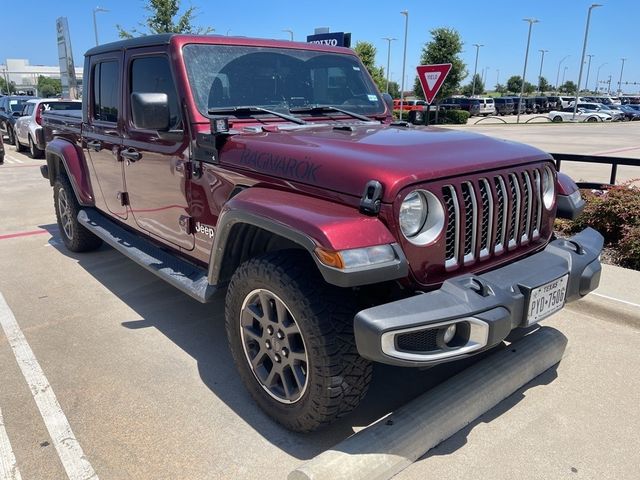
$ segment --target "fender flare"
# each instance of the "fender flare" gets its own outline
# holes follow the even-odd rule
[[[46,147],[45,153],[47,164],[49,182],[52,187],[62,167],[69,178],[76,197],[80,205],[85,206],[95,206],[95,201],[86,161],[81,149],[69,141],[59,138],[54,138]]]
[[[235,225],[246,224],[255,226],[287,239],[309,252],[325,281],[336,286],[349,287],[364,285],[403,278],[408,275],[408,263],[400,247],[391,233],[379,218],[362,215],[356,208],[300,194],[257,187],[253,187],[242,191],[226,203],[218,219],[215,238],[210,257],[208,281],[213,285],[223,283],[225,279],[221,278],[222,268],[230,235]],[[320,262],[315,252],[316,247],[336,251],[373,246],[382,244],[390,244],[397,255],[394,261],[383,264],[345,270],[330,267]]]

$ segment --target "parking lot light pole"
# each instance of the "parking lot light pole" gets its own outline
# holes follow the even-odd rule
[[[557,76],[556,81],[555,87],[557,91],[559,91],[559,87],[560,69],[562,64],[566,59],[570,57],[570,55],[566,55],[568,56],[563,57],[558,64]]]
[[[482,44],[474,44],[472,45],[476,47],[476,51],[475,62],[474,71],[472,83],[472,91],[471,96],[473,97],[475,93],[475,86],[476,80],[477,68],[479,52],[480,47],[485,46]]]
[[[293,30],[289,29],[283,29],[282,31],[290,34],[290,41],[294,41],[294,34]]]
[[[496,69],[496,88],[499,84],[499,79],[500,73],[500,69]]]
[[[530,43],[532,27],[533,23],[539,23],[539,20],[532,18],[526,18],[522,20],[529,23],[528,36],[525,57],[521,88],[519,98],[517,118],[517,123],[519,123],[522,101],[524,90],[525,85],[526,73]]]
[[[403,62],[401,83],[402,83],[401,89],[400,108],[400,120],[402,120],[404,99],[405,83],[406,54],[407,48],[408,24],[409,11],[404,10],[399,13],[405,17],[405,22],[404,43]]]
[[[588,12],[585,30],[582,52],[581,56],[579,73],[577,85],[576,90],[572,120],[575,121],[575,117],[577,112],[578,99],[580,91],[583,70],[587,45],[589,29],[590,23],[591,13],[594,8],[600,7],[603,5],[594,3],[589,7]]]
[[[588,83],[590,71],[590,66],[592,57],[596,55],[590,54],[588,54],[587,57],[589,57],[587,69],[587,72],[585,82],[585,89],[588,89]]]
[[[549,50],[540,49],[539,51],[541,52],[541,61],[539,73],[539,91],[541,95],[542,93],[542,87],[541,83],[543,66],[545,52],[549,52]]]
[[[605,62],[598,67],[597,72],[596,80],[595,85],[595,91],[597,94],[599,87],[599,77],[600,69],[609,63]]]
[[[565,81],[566,71],[567,71],[569,67],[567,66],[565,66],[563,70],[562,82],[561,85],[564,85]]]
[[[623,75],[624,65],[626,58],[621,58],[622,63],[619,81],[618,84],[618,96],[621,96],[622,90],[621,88]]]
[[[388,57],[387,61],[386,82],[386,93],[389,93],[389,86],[390,58],[390,54],[391,42],[397,40],[396,38],[388,37],[386,37],[382,38],[388,42]]]
[[[96,17],[96,13],[102,12],[106,12],[110,11],[101,7],[97,7],[93,9],[93,25],[94,27],[95,43],[97,47],[99,44],[98,34]]]

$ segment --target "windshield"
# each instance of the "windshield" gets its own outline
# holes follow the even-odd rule
[[[192,44],[184,47],[183,51],[189,82],[198,110],[207,117],[209,108],[218,108],[245,106],[255,106],[285,113],[292,109],[308,106],[337,106],[353,112],[368,115],[384,113],[385,105],[357,58],[347,55],[294,49]]]

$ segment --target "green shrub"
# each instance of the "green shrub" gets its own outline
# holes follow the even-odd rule
[[[640,270],[640,225],[634,225],[625,227],[621,238],[617,246],[617,252],[616,259],[621,266],[638,270]]]
[[[605,237],[605,244],[613,250],[614,260],[622,266],[640,270],[640,188],[633,185],[632,181],[612,187],[607,190],[581,190],[582,195],[586,202],[584,212],[574,221],[558,219],[555,225],[557,232],[568,235],[580,231],[587,227],[591,227],[599,231]]]

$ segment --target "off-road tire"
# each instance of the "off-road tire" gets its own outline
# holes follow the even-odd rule
[[[29,134],[28,140],[29,138],[29,151],[31,158],[36,159],[42,158],[44,151],[37,147],[37,146],[30,135]]]
[[[60,174],[57,178],[54,184],[54,205],[58,225],[61,237],[68,250],[75,252],[84,252],[97,249],[102,244],[102,240],[84,227],[77,219],[78,213],[81,208],[78,202],[68,177],[64,174]]]
[[[226,297],[225,313],[227,334],[231,352],[242,381],[262,410],[279,423],[292,431],[309,432],[324,426],[353,410],[366,394],[372,375],[372,364],[358,354],[353,333],[353,317],[357,310],[355,299],[348,292],[325,283],[313,262],[304,251],[288,250],[268,254],[249,260],[238,267],[231,280]],[[294,319],[300,331],[308,358],[306,388],[298,400],[293,403],[284,403],[272,396],[254,374],[245,350],[241,333],[241,315],[245,299],[258,289],[269,291],[282,300]]]

